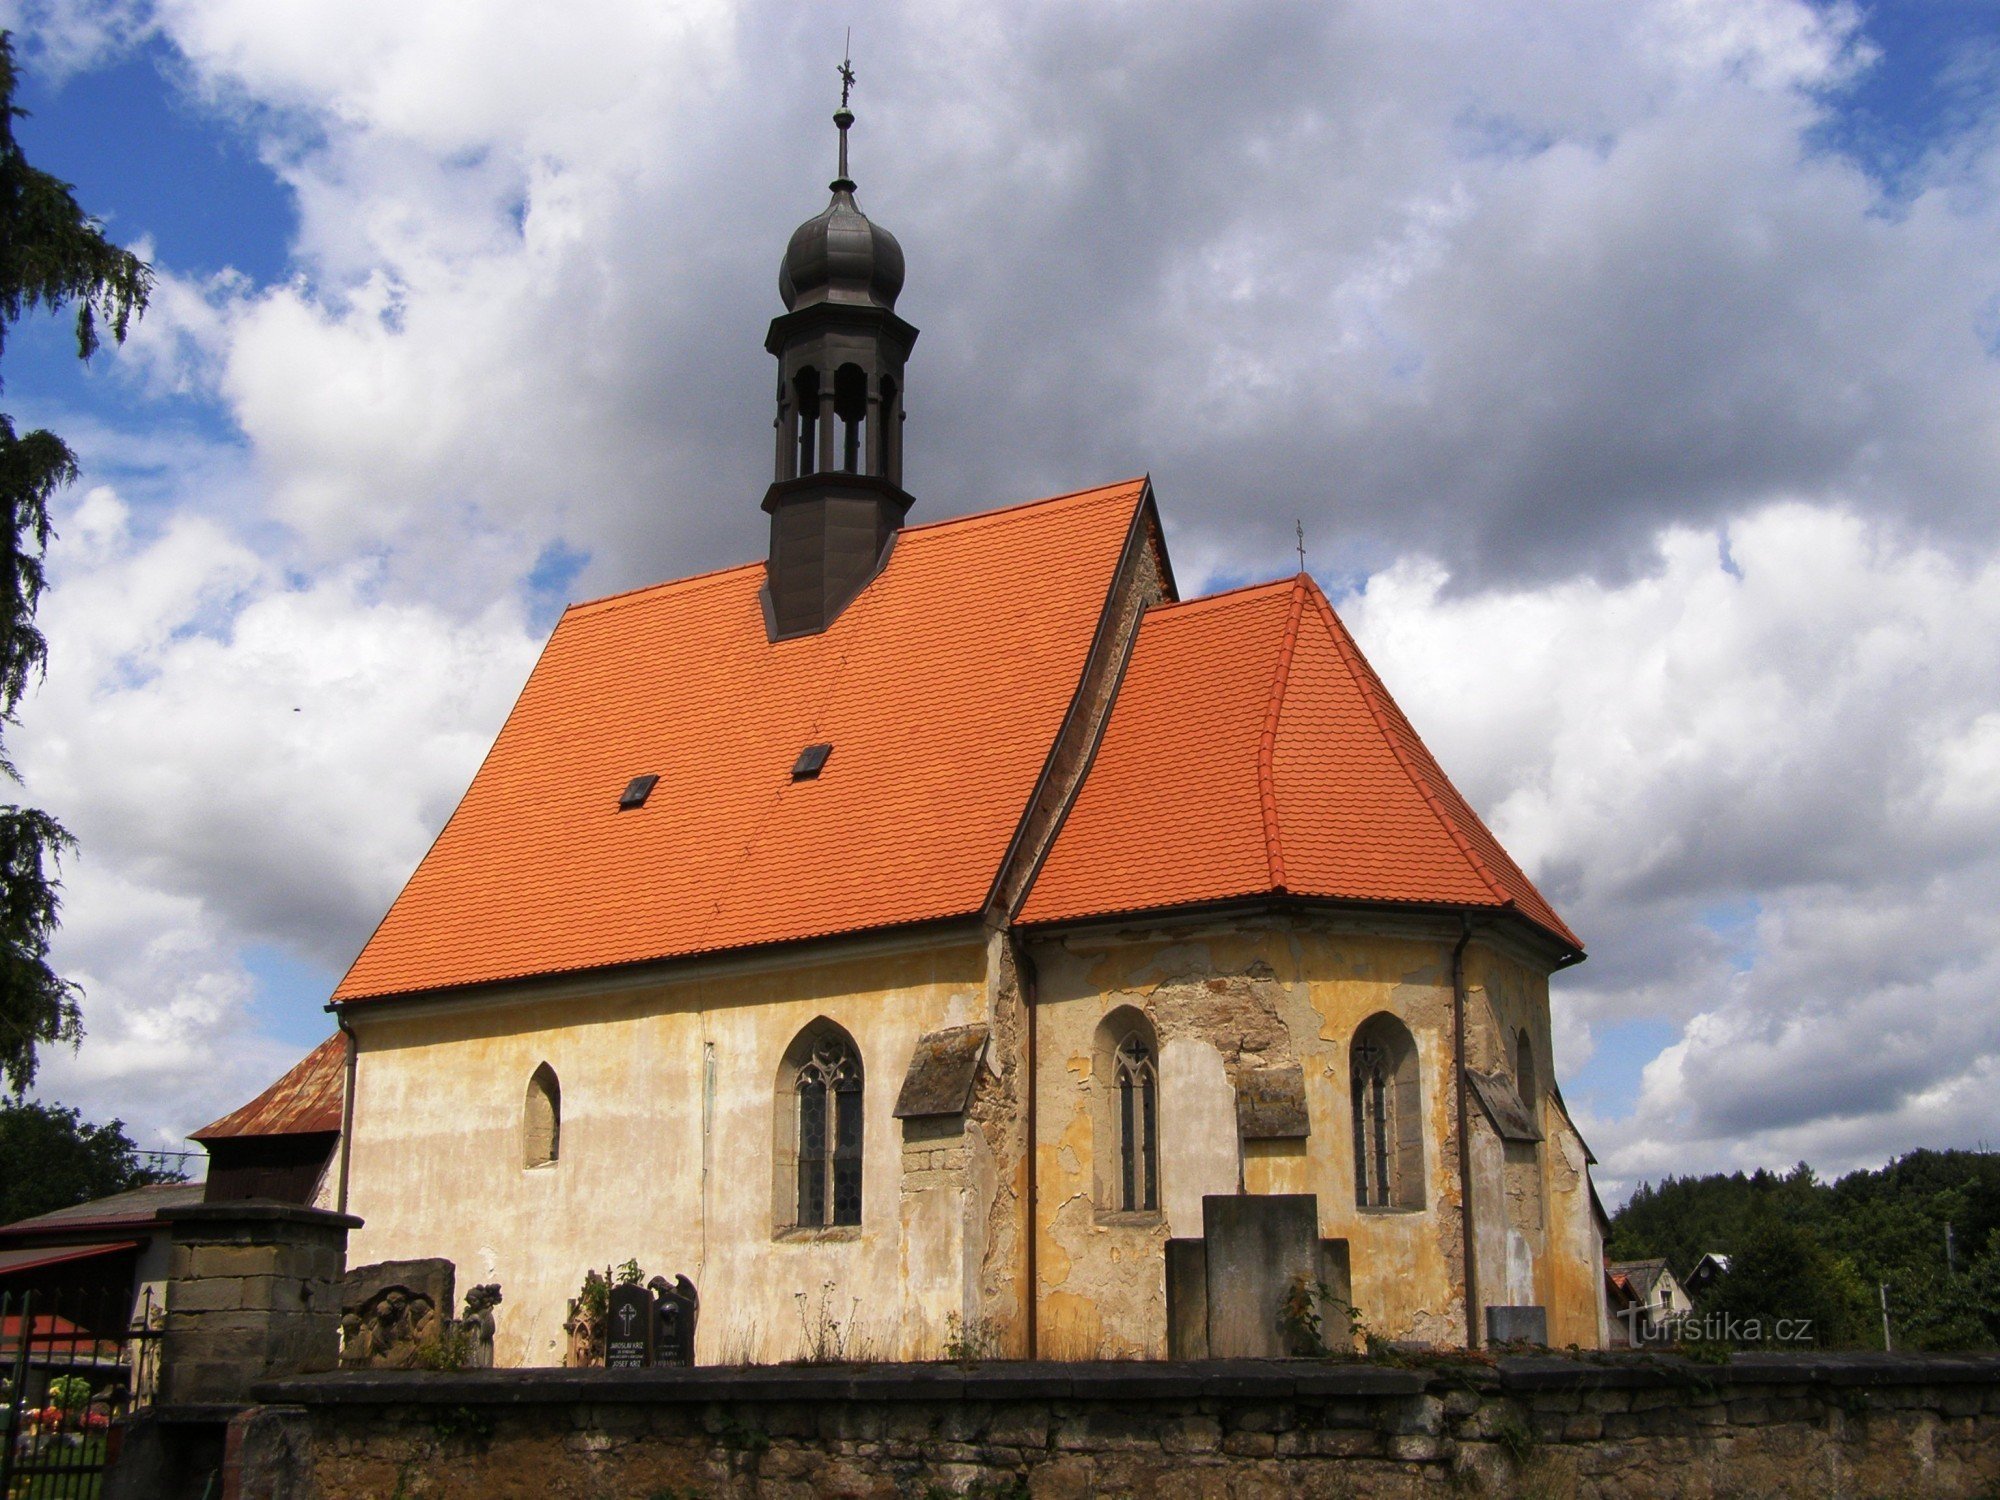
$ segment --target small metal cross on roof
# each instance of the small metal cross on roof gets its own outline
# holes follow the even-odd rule
[[[1297,547],[1301,573],[1306,572],[1306,557],[1303,536],[1302,518],[1295,520],[1295,529],[1297,537]]]
[[[851,28],[848,28],[843,61],[837,70],[842,80],[841,108],[846,109],[849,103],[849,95],[856,78],[855,74],[851,67]]]

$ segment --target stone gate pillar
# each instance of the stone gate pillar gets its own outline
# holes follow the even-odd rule
[[[252,1386],[272,1376],[330,1371],[337,1366],[342,1291],[347,1235],[363,1221],[353,1216],[280,1203],[244,1201],[197,1204],[165,1212],[172,1234],[160,1396],[162,1406],[208,1406],[250,1403]]]

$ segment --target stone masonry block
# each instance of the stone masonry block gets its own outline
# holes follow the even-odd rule
[[[183,1282],[173,1288],[172,1312],[179,1316],[220,1311],[238,1311],[244,1306],[244,1278],[233,1276],[213,1276],[203,1279]]]
[[[1188,1415],[1175,1418],[1168,1422],[1162,1432],[1162,1445],[1167,1453],[1211,1453],[1219,1448],[1221,1441],[1221,1428],[1212,1417]]]
[[[199,1278],[273,1275],[278,1259],[275,1246],[193,1244],[177,1248],[185,1250],[187,1259],[186,1275]]]
[[[1047,1447],[1050,1425],[1047,1410],[1040,1405],[1022,1403],[1003,1406],[997,1410],[987,1432],[987,1440],[992,1443],[1039,1450]]]

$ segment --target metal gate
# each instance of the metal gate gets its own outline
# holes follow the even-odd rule
[[[127,1417],[152,1402],[158,1375],[161,1312],[149,1287],[135,1306],[129,1290],[42,1288],[23,1292],[0,1291],[0,1415],[4,1415],[4,1444],[0,1444],[0,1500],[97,1500],[105,1473],[116,1460]]]

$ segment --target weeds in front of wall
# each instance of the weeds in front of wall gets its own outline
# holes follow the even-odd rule
[[[478,1335],[470,1328],[447,1323],[441,1330],[417,1343],[412,1358],[414,1367],[436,1372],[455,1372],[471,1367],[478,1344]]]
[[[1372,1358],[1383,1358],[1389,1346],[1370,1330],[1360,1309],[1325,1282],[1301,1273],[1288,1290],[1279,1315],[1280,1328],[1292,1353],[1303,1357],[1324,1358],[1350,1357],[1360,1350]],[[1344,1340],[1335,1334],[1336,1347],[1328,1339],[1328,1320],[1345,1324],[1348,1332]]]
[[[439,1438],[446,1440],[460,1438],[475,1443],[482,1443],[490,1437],[494,1429],[494,1420],[490,1414],[478,1408],[459,1405],[435,1409],[429,1416],[429,1423]]]
[[[982,1316],[966,1319],[956,1310],[946,1314],[946,1327],[942,1353],[945,1360],[962,1365],[969,1366],[997,1356],[999,1348],[998,1333],[990,1321]]]
[[[726,1447],[754,1454],[762,1453],[772,1445],[770,1435],[754,1425],[742,1422],[731,1413],[723,1413],[716,1430],[716,1435]]]
[[[836,1311],[833,1299],[836,1283],[830,1278],[823,1282],[816,1302],[805,1292],[794,1293],[802,1330],[801,1362],[812,1364],[845,1362],[859,1356],[852,1336],[855,1317],[860,1307],[861,1298],[854,1298],[844,1316]]]
[[[1516,1465],[1525,1464],[1534,1454],[1537,1444],[1536,1435],[1519,1414],[1510,1410],[1502,1415],[1493,1428],[1494,1439]]]

